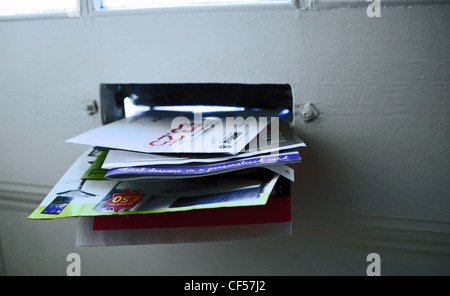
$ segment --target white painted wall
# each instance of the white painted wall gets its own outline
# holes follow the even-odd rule
[[[99,16],[76,19],[53,19],[0,21],[0,240],[3,257],[0,261],[0,275],[65,275],[67,253],[78,252],[82,259],[82,275],[138,274],[162,275],[183,274],[277,274],[364,275],[368,264],[365,260],[368,253],[378,252],[382,260],[382,274],[449,274],[450,252],[450,151],[449,147],[450,75],[450,7],[443,5],[404,7],[382,7],[382,18],[367,18],[365,7],[312,10],[278,9],[167,11],[145,14]],[[99,98],[99,83],[138,83],[199,82],[290,83],[294,92],[294,106],[313,101],[323,114],[314,121],[306,124],[296,115],[295,128],[308,145],[302,154],[304,162],[296,167],[297,179],[293,188],[293,237],[214,243],[75,249],[76,220],[30,221],[25,219],[85,147],[64,143],[65,139],[101,124],[100,115],[90,116],[83,112],[84,103]]]

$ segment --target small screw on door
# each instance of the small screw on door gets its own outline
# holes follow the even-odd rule
[[[308,122],[318,117],[319,116],[319,112],[317,108],[312,104],[311,103],[307,103],[300,106],[299,111],[300,116],[304,122]]]
[[[98,111],[99,110],[97,102],[95,100],[89,103],[85,104],[85,112],[89,115],[95,115]]]

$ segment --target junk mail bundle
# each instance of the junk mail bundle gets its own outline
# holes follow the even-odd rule
[[[301,158],[297,148],[306,146],[295,134],[289,124],[292,119],[289,112],[278,110],[261,111],[249,110],[221,113],[213,112],[209,113],[162,111],[151,110],[98,127],[67,140],[70,143],[88,145],[89,149],[76,161],[58,182],[28,219],[49,219],[79,217],[76,246],[116,245],[207,241],[258,237],[270,235],[289,235],[291,231],[290,196],[278,197],[273,194],[275,186],[281,177],[293,181],[294,171],[288,164],[300,162]]]

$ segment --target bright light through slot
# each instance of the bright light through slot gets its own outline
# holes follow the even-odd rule
[[[200,113],[223,112],[227,112],[244,111],[245,109],[244,107],[224,106],[195,105],[181,105],[179,106],[157,106],[153,107],[153,110],[164,111],[170,111],[187,112]],[[125,117],[131,117],[140,113],[151,110],[150,106],[135,105],[133,101],[133,96],[128,97],[124,98],[124,103]]]
[[[150,107],[148,106],[135,105],[133,102],[132,98],[128,97],[127,96],[124,100],[124,103],[125,117],[131,117],[140,113],[143,112],[150,110]]]
[[[180,106],[157,106],[153,108],[154,110],[171,111],[197,112],[202,112],[206,113],[213,112],[227,112],[242,111],[246,109],[244,107],[224,106],[220,106],[198,105],[182,105]]]

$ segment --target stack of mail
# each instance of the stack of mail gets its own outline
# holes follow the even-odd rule
[[[31,215],[29,219],[51,219],[67,217],[80,217],[77,238],[77,246],[114,245],[206,241],[290,234],[290,197],[278,197],[273,194],[275,186],[282,179],[293,181],[294,171],[288,164],[302,161],[297,148],[306,146],[294,133],[288,123],[289,114],[279,110],[268,111],[252,110],[222,113],[207,113],[160,111],[152,110],[96,128],[67,140],[71,143],[88,145],[89,149],[75,162]]]

